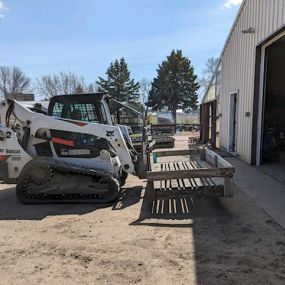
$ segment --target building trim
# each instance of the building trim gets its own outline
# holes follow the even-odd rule
[[[219,66],[220,66],[222,57],[230,40],[237,23],[241,15],[245,4],[247,0],[243,0],[240,7],[234,22],[232,26],[225,42],[224,46],[220,55],[219,62],[215,71],[207,88],[205,92],[201,101],[201,103],[204,103],[204,101],[210,88],[215,77],[217,73]]]
[[[232,26],[229,33],[223,48],[221,54],[221,58],[224,53],[230,40],[234,30],[237,24],[242,13],[244,7],[247,0],[243,0],[243,2],[242,2],[236,17]]]
[[[253,110],[252,131],[251,152],[251,165],[256,165],[257,153],[257,141],[258,131],[257,129],[258,123],[259,103],[260,85],[261,55],[261,46],[260,46],[256,48],[255,72],[254,85],[254,91],[253,106]]]
[[[240,97],[239,99],[240,91],[241,90],[237,89],[232,91],[229,93],[230,98],[228,104],[229,104],[228,109],[228,133],[227,148],[227,152],[231,153],[232,155],[237,156],[237,135],[235,138],[235,142],[236,148],[234,152],[230,150],[231,133],[230,128],[231,130],[231,122],[232,116],[231,118],[232,104],[232,95],[237,94],[237,98],[236,121],[238,121],[239,117],[239,103]],[[236,136],[238,133],[239,129],[239,125],[237,125],[236,128]]]
[[[261,161],[260,157],[261,151],[262,128],[263,126],[263,114],[262,114],[264,106],[264,80],[265,72],[264,68],[265,58],[265,49],[272,44],[281,38],[285,36],[285,25],[284,25],[266,38],[259,43],[256,47],[256,58],[255,69],[254,90],[253,109],[252,132],[251,155],[251,165],[259,165]]]

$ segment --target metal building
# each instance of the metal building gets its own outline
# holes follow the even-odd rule
[[[201,117],[202,133],[201,137],[204,142],[212,136],[218,134],[220,147],[245,161],[257,166],[267,160],[275,161],[285,160],[285,26],[285,0],[244,0],[227,39],[221,54],[219,67],[203,99],[201,108],[202,110]],[[215,106],[216,124],[213,124],[210,108]]]

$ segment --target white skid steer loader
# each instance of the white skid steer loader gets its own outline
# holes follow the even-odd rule
[[[5,183],[16,183],[16,193],[19,200],[24,203],[107,203],[113,201],[118,195],[121,186],[125,181],[128,173],[144,177],[147,169],[145,153],[138,155],[133,147],[126,127],[113,125],[109,109],[109,97],[103,93],[94,94],[66,95],[52,97],[47,112],[38,106],[34,108],[28,108],[14,100],[6,100],[1,103],[0,110],[1,121],[0,128],[0,179]]]

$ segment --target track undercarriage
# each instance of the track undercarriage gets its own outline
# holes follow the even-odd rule
[[[16,191],[17,196],[20,201],[27,204],[58,203],[94,203],[99,204],[112,202],[117,198],[120,187],[119,179],[110,173],[87,168],[52,159],[32,159],[24,168],[19,176]]]

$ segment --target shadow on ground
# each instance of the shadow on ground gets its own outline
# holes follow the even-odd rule
[[[175,199],[168,201],[161,201],[153,202],[144,198],[139,218],[130,225],[137,226],[145,226],[173,228],[185,236],[189,235],[189,241],[193,239],[193,243],[179,243],[172,245],[180,258],[184,259],[185,266],[187,266],[187,252],[194,247],[195,257],[195,267],[197,284],[269,284],[284,284],[285,276],[285,231],[276,223],[255,203],[243,192],[236,188],[234,199],[216,199],[212,198],[188,199]]]
[[[223,206],[219,199],[207,198],[180,199],[176,199],[162,200],[153,201],[147,198],[149,196],[147,192],[143,201],[139,217],[136,221],[132,222],[131,225],[149,226],[160,227],[192,227],[196,218],[199,217],[206,217],[212,220],[213,216],[213,208],[215,211],[215,217],[225,217],[229,221],[231,221],[232,217],[231,213]]]
[[[134,186],[136,187],[122,188],[118,201],[113,205],[112,210],[122,210],[135,204],[140,202],[141,199],[143,199],[142,193],[143,187],[141,186]]]
[[[111,204],[49,204],[27,205],[23,204],[17,200],[14,186],[0,191],[0,220],[40,220],[46,218],[47,216],[64,215],[80,215],[92,212],[103,208],[110,207],[114,210],[118,210],[123,209],[132,205],[139,202],[141,195],[142,187],[123,188],[120,194],[118,201]]]

